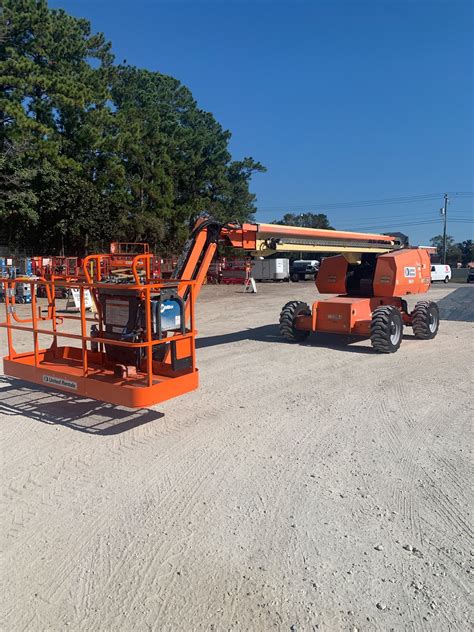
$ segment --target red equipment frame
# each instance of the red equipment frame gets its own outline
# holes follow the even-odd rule
[[[149,273],[146,277],[156,279],[161,278],[161,259],[150,253],[149,244],[144,242],[112,242],[110,245],[110,255],[103,258],[103,275],[105,276],[123,269],[130,269],[134,264],[134,260],[139,256],[147,259],[149,267]]]

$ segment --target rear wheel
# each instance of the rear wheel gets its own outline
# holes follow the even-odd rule
[[[396,307],[388,305],[389,306],[380,306],[373,311],[370,332],[371,343],[374,349],[381,353],[393,353],[397,351],[401,344],[403,332],[403,320],[400,311]]]
[[[449,276],[446,276],[444,280],[444,282],[446,285],[449,281]]]
[[[306,315],[311,315],[311,311],[309,307],[305,302],[297,301],[289,301],[283,308],[280,314],[279,324],[280,334],[286,339],[293,342],[301,342],[307,338],[310,332],[308,331],[296,329],[295,324],[295,320],[297,316]]]
[[[292,273],[291,276],[291,281],[295,282],[299,282],[300,278],[298,273]]]
[[[415,337],[419,339],[431,339],[436,336],[439,328],[439,310],[437,304],[431,301],[419,301],[416,305],[411,315],[412,321],[412,326]]]

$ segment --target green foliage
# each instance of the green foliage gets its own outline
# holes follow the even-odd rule
[[[467,264],[474,261],[474,242],[471,240],[466,240],[457,244],[461,251],[461,261],[463,266],[467,266]]]
[[[322,213],[315,214],[315,213],[308,212],[299,214],[286,213],[281,220],[271,222],[274,224],[287,225],[292,226],[312,228],[316,228],[334,230],[334,228],[330,225],[328,217]]]
[[[110,240],[148,241],[163,254],[179,249],[194,218],[204,210],[220,219],[245,221],[253,218],[255,196],[248,191],[252,173],[266,170],[251,158],[232,162],[228,147],[230,133],[224,130],[211,114],[200,109],[189,90],[173,77],[128,66],[115,66],[110,45],[101,34],[93,34],[88,21],[70,16],[62,10],[49,10],[46,0],[4,0],[0,23],[0,184],[6,193],[0,204],[1,237],[13,246],[20,245],[40,254],[64,251],[81,255],[87,249],[106,247]]]
[[[227,148],[231,133],[222,129],[211,114],[199,109],[189,90],[174,78],[158,73],[126,66],[117,67],[113,80],[111,95],[114,106],[113,135],[117,140],[116,152],[122,198],[117,201],[125,207],[123,230],[137,241],[148,241],[158,247],[161,252],[177,249],[184,240],[195,217],[205,211],[222,220],[234,219],[244,221],[250,218],[254,210],[254,196],[249,192],[248,185],[253,171],[264,171],[263,166],[249,158],[233,163]]]
[[[37,204],[37,197],[32,189],[32,182],[38,170],[28,166],[28,161],[24,160],[25,148],[16,146],[5,140],[3,144],[3,151],[0,155],[0,211],[1,227],[0,238],[7,242],[13,242],[16,232],[22,227],[34,226],[38,220],[38,215],[35,209]]]
[[[461,261],[464,266],[469,262],[474,260],[474,243],[470,240],[459,243],[455,243],[454,238],[451,236],[447,235],[446,242],[446,260],[448,264],[454,264]],[[431,245],[436,247],[438,256],[443,257],[443,235],[437,235],[430,239]]]

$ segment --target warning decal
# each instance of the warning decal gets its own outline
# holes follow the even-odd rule
[[[106,306],[106,325],[115,325],[123,328],[126,326],[129,319],[129,305],[128,301],[107,301]]]

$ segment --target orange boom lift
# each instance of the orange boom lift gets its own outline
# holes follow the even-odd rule
[[[311,332],[340,333],[370,337],[373,348],[378,352],[391,353],[397,351],[401,343],[404,325],[412,327],[415,337],[422,339],[430,339],[436,336],[439,325],[439,313],[436,303],[429,301],[419,301],[410,314],[403,296],[428,292],[430,284],[430,260],[426,249],[406,248],[383,254],[363,253],[360,258],[356,256],[334,256],[323,260],[315,282],[320,293],[340,294],[334,298],[314,302],[311,308],[302,301],[290,301],[283,308],[280,315],[280,332],[287,339],[294,342],[305,340]]]
[[[80,395],[129,407],[146,407],[198,388],[198,376],[195,355],[195,303],[219,241],[261,256],[281,251],[305,251],[343,252],[344,256],[332,257],[324,261],[319,276],[329,292],[348,291],[350,296],[334,299],[335,308],[316,302],[311,310],[305,303],[293,301],[284,307],[280,323],[283,335],[292,340],[303,340],[311,331],[322,330],[367,334],[375,318],[374,337],[386,322],[411,324],[420,335],[425,311],[433,313],[431,306],[409,316],[403,300],[392,295],[427,290],[429,283],[429,267],[421,250],[397,250],[400,246],[394,238],[384,235],[310,229],[262,224],[224,225],[210,218],[199,218],[169,280],[153,278],[152,255],[146,252],[133,255],[129,261],[132,283],[107,275],[108,266],[102,260],[111,255],[90,255],[83,260],[82,273],[77,279],[51,277],[31,280],[32,298],[30,318],[19,318],[15,303],[15,280],[4,280],[6,319],[1,325],[7,330],[8,354],[4,359],[4,370],[6,374]],[[55,301],[57,286],[80,291],[79,314],[59,313]],[[18,353],[14,346],[14,331],[28,331],[32,337],[32,350]],[[370,274],[365,270],[368,263],[378,270],[370,287],[376,290],[373,296],[353,295],[346,283],[352,283],[355,293],[368,292]],[[47,299],[46,308],[41,308],[36,298],[38,287],[44,287]],[[95,308],[92,314],[86,311],[85,294],[92,296]],[[40,348],[40,337],[49,336],[52,342],[48,348]],[[405,292],[399,292],[401,278]],[[379,309],[396,310],[382,314]]]

